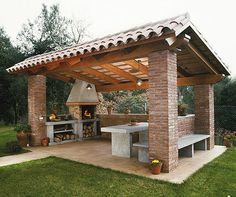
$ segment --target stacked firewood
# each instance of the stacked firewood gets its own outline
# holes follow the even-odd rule
[[[93,137],[95,135],[93,123],[91,124],[84,124],[83,127],[83,136],[84,138]]]
[[[65,133],[61,134],[55,134],[54,138],[54,142],[58,142],[57,143],[62,141],[69,140],[74,140],[76,137],[76,135],[72,133]]]

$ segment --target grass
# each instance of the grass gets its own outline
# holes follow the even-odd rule
[[[24,196],[58,196],[86,196],[90,197],[97,196],[140,196],[144,197],[155,196],[166,196],[170,197],[174,196],[185,197],[200,196],[213,197],[218,196],[225,197],[229,195],[232,197],[236,196],[236,149],[232,148],[212,162],[206,165],[196,173],[188,179],[185,183],[178,185],[156,180],[153,180],[97,167],[54,157],[2,167],[0,169],[0,195],[17,197]]]
[[[6,143],[10,141],[16,141],[16,133],[13,129],[13,127],[9,126],[0,126],[0,157],[14,154],[15,153],[11,153],[7,152],[6,147]],[[26,152],[28,152],[28,151],[23,149],[21,152],[17,153],[18,154]]]

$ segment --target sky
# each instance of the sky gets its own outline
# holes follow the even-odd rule
[[[135,26],[142,25],[146,23],[153,22],[188,12],[190,15],[191,20],[204,37],[221,58],[231,71],[232,75],[236,76],[236,61],[234,57],[235,53],[234,46],[236,46],[235,36],[234,36],[236,28],[236,2],[233,0],[227,0],[225,1],[219,0],[161,0],[96,0],[16,0],[0,0],[0,26],[2,26],[13,41],[15,41],[17,34],[21,29],[22,25],[28,21],[26,20],[32,20],[40,14],[43,3],[49,6],[53,4],[59,4],[60,8],[61,14],[69,18],[76,20],[82,20],[88,27],[88,34],[90,35],[91,39],[104,36],[134,27]]]

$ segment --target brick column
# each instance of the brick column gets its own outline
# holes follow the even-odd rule
[[[210,135],[210,140],[208,143],[208,149],[210,149],[214,147],[214,94],[213,85],[207,84],[209,85],[198,85],[194,86],[195,114],[195,133],[202,134],[206,134]]]
[[[42,144],[41,143],[41,139],[45,137],[46,137],[45,117],[46,115],[46,77],[41,75],[33,75],[28,77],[28,120],[32,130],[31,144],[34,146]],[[42,116],[44,116],[44,120],[42,120],[38,119]]]
[[[178,150],[177,143],[178,139],[177,100],[177,61],[176,54],[167,50],[163,51],[155,52],[149,54],[149,109],[149,155],[150,159],[155,158],[162,160],[164,162],[163,171],[168,172],[172,170],[177,167],[178,161]]]

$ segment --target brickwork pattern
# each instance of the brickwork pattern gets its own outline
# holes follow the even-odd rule
[[[31,144],[34,146],[40,145],[41,143],[41,139],[45,137],[46,137],[46,129],[45,125],[46,111],[46,77],[41,75],[34,75],[28,77],[28,120],[32,130]],[[45,118],[42,120],[38,119],[42,116]]]
[[[193,134],[194,132],[195,116],[196,115],[190,114],[192,115],[183,116],[179,116],[178,119],[178,137],[181,137],[186,135]]]
[[[208,145],[208,149],[212,149],[214,146],[214,94],[213,85],[209,84],[210,85],[198,85],[194,86],[195,108],[195,133],[206,134],[210,135],[210,139]]]
[[[159,51],[149,54],[149,107],[150,105],[149,114],[149,155],[150,159],[155,158],[162,160],[164,162],[163,169],[164,172],[168,172],[176,168],[178,164],[178,148],[177,144],[178,138],[177,110],[177,61],[176,54],[167,50],[163,51]]]

